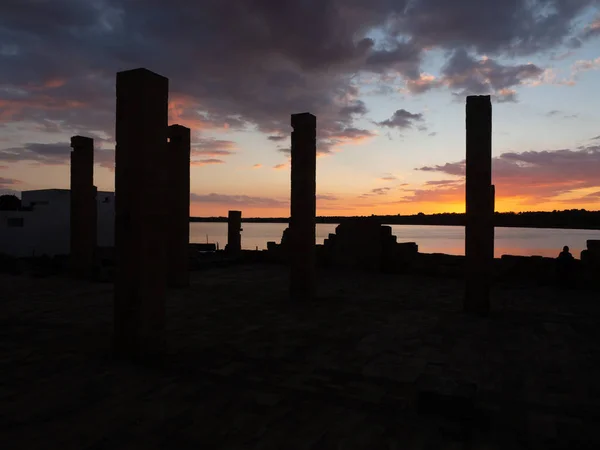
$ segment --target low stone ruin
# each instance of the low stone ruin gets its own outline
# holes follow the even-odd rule
[[[393,235],[391,226],[382,225],[379,221],[371,219],[350,219],[337,226],[335,234],[330,234],[324,242],[322,252],[324,263],[329,266],[359,269],[374,272],[396,272],[412,263],[418,252],[418,246],[414,243],[397,243],[397,237]]]
[[[329,234],[323,245],[316,245],[318,264],[323,266],[356,269],[373,272],[398,272],[406,270],[412,265],[418,253],[418,246],[415,242],[403,243],[397,243],[397,237],[393,235],[391,226],[382,225],[377,219],[348,219],[337,226],[334,234]],[[268,250],[276,259],[289,261],[289,228],[283,232],[281,243],[268,242]]]

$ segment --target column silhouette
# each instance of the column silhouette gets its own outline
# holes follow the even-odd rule
[[[168,199],[171,209],[169,221],[168,244],[168,285],[174,287],[184,287],[189,285],[189,238],[190,223],[189,219],[190,199],[190,129],[180,125],[171,125],[168,129],[169,134],[168,153],[168,168],[170,179],[168,183],[169,193]]]
[[[93,271],[95,251],[97,243],[97,217],[96,188],[93,184],[94,160],[94,144],[93,139],[81,136],[72,136],[71,141],[70,190],[70,259],[72,272],[76,277],[87,278],[91,276]]]
[[[293,128],[291,143],[291,212],[289,229],[290,241],[289,249],[290,265],[290,295],[293,300],[310,300],[316,296],[315,238],[316,218],[316,117],[309,113],[300,113],[291,115],[291,124]]]
[[[115,238],[116,267],[114,301],[114,349],[117,354],[130,358],[146,358],[161,351],[164,345],[165,307],[167,276],[167,240],[170,209],[168,196],[169,171],[165,169],[168,158],[167,146],[168,132],[168,79],[146,69],[141,68],[117,73],[116,84],[116,115]]]
[[[490,293],[492,277],[494,250],[494,227],[493,222],[494,200],[494,189],[491,183],[492,179],[492,109],[490,96],[468,96],[466,103],[466,207],[465,252],[466,257],[465,272],[466,276],[465,289],[464,310],[482,315],[488,314],[490,309]]]
[[[228,211],[228,240],[225,249],[228,253],[235,254],[241,252],[241,235],[242,211]]]

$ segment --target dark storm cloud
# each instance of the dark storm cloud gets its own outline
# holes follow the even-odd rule
[[[446,62],[441,69],[441,76],[437,78],[428,74],[421,74],[418,78],[406,81],[406,89],[413,94],[420,94],[435,88],[448,88],[456,98],[462,99],[467,95],[491,94],[495,102],[501,103],[506,102],[513,102],[517,100],[516,92],[513,88],[523,84],[539,82],[545,71],[541,68],[533,64],[523,64],[517,65],[503,64],[492,58],[487,57],[479,58],[469,53],[462,47],[452,52]]]
[[[398,26],[399,31],[415,36],[420,45],[437,46],[449,49],[463,47],[482,53],[502,53],[524,55],[555,47],[567,42],[571,36],[573,22],[591,6],[599,5],[596,0],[515,0],[493,1],[469,0],[419,0],[410,3]]]
[[[509,88],[520,85],[524,81],[537,78],[545,71],[533,64],[527,64],[511,66],[501,64],[489,58],[478,60],[470,55],[463,49],[454,52],[442,69],[442,75],[443,84],[449,87],[455,95],[462,97],[469,95],[496,93],[497,101],[514,101],[515,92]]]
[[[362,101],[358,100],[347,106],[341,108],[340,113],[343,116],[347,116],[355,114],[358,115],[364,115],[368,112],[365,103]]]
[[[71,150],[69,143],[42,144],[36,143],[29,143],[20,148],[9,148],[0,150],[0,161],[7,162],[29,161],[40,162],[48,164],[63,164],[68,160]]]
[[[60,165],[67,164],[70,159],[70,154],[72,150],[69,143],[51,143],[47,144],[39,143],[25,143],[22,147],[8,148],[0,150],[0,161],[5,162],[17,162],[21,161],[51,165]],[[114,150],[95,148],[94,153],[94,157],[95,163],[103,167],[114,169]]]
[[[329,154],[337,146],[352,143],[357,143],[375,136],[374,132],[369,130],[357,128],[352,126],[348,127],[344,126],[343,122],[338,121],[331,124],[329,128],[319,129],[317,136],[317,154]],[[272,135],[267,138],[275,142],[280,142],[291,138],[287,136]],[[290,156],[291,152],[291,147],[280,147],[276,150]]]
[[[390,119],[385,120],[381,122],[377,122],[378,125],[385,127],[395,128],[402,129],[412,128],[415,122],[423,121],[423,115],[419,113],[411,113],[404,109],[400,109],[395,112]]]
[[[268,136],[268,140],[275,141],[273,142],[278,142],[283,141],[289,139],[289,136],[279,135],[270,135],[272,136]]]
[[[415,45],[414,42],[396,42],[392,50],[385,50],[373,51],[366,60],[365,68],[374,72],[384,72],[393,69],[410,79],[414,79],[419,77],[422,49]]]
[[[187,126],[245,128],[251,125],[272,136],[289,136],[289,115],[307,110],[318,116],[319,148],[326,153],[346,130],[357,129],[353,119],[365,111],[356,99],[355,74],[367,71],[381,76],[389,72],[419,83],[420,65],[426,48],[459,49],[492,55],[529,54],[561,45],[572,38],[572,26],[588,6],[597,4],[597,0],[512,0],[489,2],[475,0],[305,0],[294,2],[263,0],[177,0],[165,1],[101,0],[90,2],[75,0],[5,0],[0,3],[0,95],[0,121],[33,122],[47,131],[76,133],[101,132],[114,138],[114,72],[144,66],[170,78],[172,107],[184,96],[185,100],[171,109],[171,119]],[[532,75],[536,66],[497,67],[487,63],[491,82],[508,90],[511,82]],[[452,89],[461,91],[482,90],[477,78],[455,81]],[[463,66],[463,75],[473,69],[468,59],[456,60],[456,55],[451,67]],[[510,90],[497,97],[506,101],[515,98]],[[596,28],[588,24],[587,34],[594,35]],[[382,37],[375,39],[371,31],[377,29]]]

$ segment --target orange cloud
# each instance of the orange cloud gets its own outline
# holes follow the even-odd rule
[[[182,125],[191,129],[192,130],[198,130],[211,128],[209,122],[197,112],[200,105],[193,97],[177,93],[171,93],[168,106],[169,123]]]
[[[230,117],[222,118],[216,118],[208,114],[197,99],[189,95],[175,92],[170,94],[169,105],[169,122],[173,124],[179,124],[187,127],[193,130],[202,130],[209,129],[226,131],[230,129],[231,125],[226,120],[233,122],[240,126],[243,122],[238,119]]]
[[[285,168],[286,166],[286,164],[278,164],[274,166],[273,165],[273,169],[280,170]]]
[[[67,80],[63,79],[52,79],[44,83],[43,87],[46,88],[57,88],[65,85]]]
[[[254,164],[252,167],[252,168],[257,169],[262,167],[262,164]]]
[[[580,60],[576,61],[572,67],[573,72],[576,73],[600,68],[600,57],[590,60]]]
[[[563,207],[567,204],[579,208],[599,208],[600,198],[597,194],[600,184],[596,174],[600,168],[600,146],[593,145],[576,150],[532,151],[520,153],[505,153],[493,159],[493,182],[496,187],[496,206],[498,211],[521,210],[525,207],[528,209],[547,210],[557,209],[557,203]],[[437,205],[440,211],[460,210],[464,211],[465,192],[464,183],[465,161],[430,167],[422,167],[416,170],[427,172],[436,172],[457,177],[456,179],[427,181],[421,189],[407,190],[408,194],[397,200],[399,204],[408,203]]]
[[[410,92],[411,93],[421,93],[425,92],[434,87],[442,86],[442,81],[437,79],[434,75],[429,74],[425,73],[421,73],[418,79],[410,79],[406,81],[406,87],[399,90],[404,93]]]
[[[52,78],[45,81],[41,84],[37,84],[29,83],[22,86],[25,89],[30,92],[35,91],[42,91],[50,89],[58,88],[67,84],[67,80],[63,78]]]
[[[497,95],[503,97],[507,97],[512,96],[516,94],[516,90],[508,88],[503,88],[505,89],[500,89],[497,93]]]

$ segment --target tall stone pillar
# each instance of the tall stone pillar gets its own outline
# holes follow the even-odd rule
[[[494,201],[494,191],[491,184],[492,176],[492,109],[490,96],[468,96],[466,104],[466,213],[465,246],[466,264],[465,268],[466,280],[464,307],[465,311],[485,315],[489,314],[494,250],[494,227],[493,223]]]
[[[242,211],[228,211],[228,242],[225,248],[225,250],[229,253],[235,254],[241,252],[241,235]]]
[[[71,141],[72,153],[71,151],[70,183],[70,258],[72,273],[77,277],[86,278],[91,276],[93,269],[95,252],[97,241],[97,216],[96,189],[93,184],[94,156],[93,139],[81,136],[72,136]]]
[[[290,281],[290,295],[293,300],[310,300],[316,296],[316,254],[315,239],[316,217],[316,117],[310,113],[292,114],[291,123],[293,129],[291,141],[291,213],[289,229]]]
[[[492,259],[494,258],[495,246],[495,222],[496,224],[495,215],[495,185],[491,185],[491,198],[492,220],[492,238],[490,244],[492,247],[491,251],[492,255]]]
[[[190,129],[180,125],[170,125],[169,130],[168,157],[169,186],[170,193],[168,197],[171,209],[169,222],[168,243],[168,285],[172,287],[184,287],[189,285],[189,264],[190,196]]]
[[[115,243],[116,267],[114,297],[114,338],[115,352],[119,355],[133,359],[150,357],[163,349],[165,341],[165,302],[167,283],[167,240],[170,209],[168,196],[169,171],[166,167],[169,160],[167,145],[168,133],[168,79],[146,69],[141,68],[117,73],[116,82],[116,114]]]

